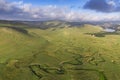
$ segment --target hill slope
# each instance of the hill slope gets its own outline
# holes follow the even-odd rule
[[[99,33],[103,32],[102,28],[90,25],[83,25],[85,26],[77,27],[65,27],[61,28],[59,27],[55,28],[53,27],[45,30],[36,28],[17,28],[0,27],[0,80],[89,80],[119,80],[120,72],[120,52],[120,38],[119,34],[108,33],[103,37],[99,37],[94,35],[94,33]],[[18,30],[18,29],[23,30],[27,32],[27,34],[25,34]]]

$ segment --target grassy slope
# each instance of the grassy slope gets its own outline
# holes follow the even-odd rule
[[[108,80],[119,80],[120,72],[120,58],[119,60],[120,52],[120,36],[118,35],[107,35],[104,37],[97,37],[85,34],[86,33],[92,33],[99,32],[103,29],[89,25],[85,25],[85,27],[77,28],[76,27],[72,28],[52,28],[45,30],[37,29],[31,28],[33,29],[27,29],[29,33],[29,35],[24,34],[9,28],[3,28],[5,27],[0,28],[0,80],[52,80],[102,80],[106,80],[101,78],[99,78],[99,74],[95,71],[87,70],[89,71],[83,70],[73,70],[76,69],[92,69],[100,71],[103,71]],[[65,73],[64,74],[60,74],[56,72],[58,70],[62,68],[60,68],[61,64],[64,69],[65,69]],[[82,58],[79,57],[81,54]],[[81,62],[84,64],[79,64]],[[38,67],[42,66],[42,68]],[[45,70],[46,68],[47,72]]]
[[[72,59],[73,53],[76,54],[81,54],[86,56],[89,55],[95,54],[94,57],[96,58],[96,62],[99,58],[98,54],[99,55],[102,55],[103,58],[104,56],[105,62],[98,64],[97,66],[93,65],[85,64],[84,68],[94,68],[105,72],[105,73],[108,78],[108,80],[113,80],[114,78],[119,79],[119,73],[120,71],[118,69],[120,60],[119,59],[120,41],[119,43],[120,39],[119,35],[111,35],[104,37],[95,37],[90,35],[86,35],[83,33],[90,33],[99,32],[101,30],[100,28],[92,27],[88,25],[85,26],[87,27],[79,28],[69,28],[57,29],[54,31],[53,31],[49,29],[45,31],[41,31],[34,29],[36,30],[30,30],[35,32],[39,35],[43,35],[47,40],[51,42],[51,45],[48,45],[48,48],[46,50],[49,55],[56,57],[63,61],[70,61],[68,60]],[[112,77],[115,76],[117,77]],[[93,64],[95,64],[94,62]]]

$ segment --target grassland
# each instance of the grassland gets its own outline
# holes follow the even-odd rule
[[[34,28],[25,27],[27,28],[21,27],[14,28],[10,25],[1,24],[0,29],[0,80],[119,80],[120,78],[120,36],[119,34],[111,33],[104,33],[104,36],[100,37],[95,35],[98,34],[103,35],[103,29],[100,27],[89,25],[85,25],[82,27],[65,27],[59,28],[61,27],[45,29]],[[10,26],[12,27],[3,27],[5,26]]]

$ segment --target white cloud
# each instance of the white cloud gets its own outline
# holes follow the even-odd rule
[[[109,1],[108,0],[108,4],[112,6],[116,6],[117,5],[115,1],[113,0]]]
[[[24,3],[23,1],[15,2],[8,3],[8,2],[4,0],[0,0],[0,18],[3,19],[7,19],[16,20],[14,19],[23,20],[52,20],[56,19],[60,20],[73,21],[100,21],[105,20],[103,21],[112,20],[120,20],[120,12],[112,13],[103,13],[87,10],[81,10],[83,9],[77,10],[70,10],[70,8],[66,7],[59,7],[55,5],[41,6],[33,6],[32,4],[28,3]],[[111,2],[108,4],[114,5],[116,5],[112,2]]]

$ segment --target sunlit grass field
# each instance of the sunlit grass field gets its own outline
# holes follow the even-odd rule
[[[32,28],[26,27],[28,28],[18,27],[21,29],[26,30],[27,34],[13,28],[3,27],[5,24],[4,25],[2,24],[0,28],[0,80],[119,80],[120,78],[120,35],[116,35],[111,33],[109,35],[108,33],[101,37],[93,35],[96,33],[104,32],[102,28],[98,26],[94,26],[86,24],[86,25],[79,27],[65,27],[61,28],[61,27],[52,28],[44,29],[45,30],[38,28]],[[12,25],[5,25],[7,26],[11,26]]]

